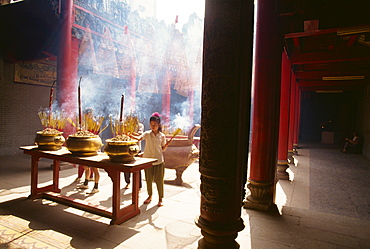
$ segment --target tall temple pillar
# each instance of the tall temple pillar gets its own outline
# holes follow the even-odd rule
[[[295,149],[298,149],[299,147],[298,143],[299,141],[299,137],[300,119],[300,114],[301,96],[301,92],[296,82],[295,81],[296,87],[296,91],[295,98],[296,96],[295,104],[296,102],[295,109],[295,117],[294,124],[295,128],[294,130],[293,145]],[[295,78],[296,77],[292,78],[295,79]]]
[[[251,193],[247,197],[243,207],[247,208],[267,211],[272,207],[274,195],[277,154],[279,115],[280,87],[282,41],[279,30],[278,17],[276,11],[276,1],[272,0],[256,0],[256,26],[255,34],[253,87],[252,91],[253,105],[252,130],[251,143],[249,182],[247,186]]]
[[[296,113],[296,104],[297,106],[296,99],[297,101],[296,95],[297,91],[296,90],[297,87],[295,75],[294,75],[291,70],[291,82],[290,105],[289,124],[289,128],[288,149],[288,156],[290,159],[290,163],[294,163],[294,154],[298,152],[294,146],[294,137],[296,126],[295,127]]]
[[[78,63],[78,39],[72,37],[72,26],[74,18],[73,7],[73,0],[66,0],[61,2],[61,14],[62,16],[59,47],[57,65],[57,87],[56,96],[59,107],[63,109],[68,116],[74,116],[77,108],[77,85]],[[67,136],[72,133],[72,127],[67,125],[64,131],[64,135]]]
[[[137,82],[136,61],[136,58],[133,54],[132,56],[130,66],[129,83],[130,81],[130,105],[133,111],[134,110],[135,112],[139,111],[136,109],[136,100]],[[128,35],[128,26],[125,26],[125,34]],[[130,44],[134,44],[133,43],[130,37],[129,40]],[[134,48],[133,46],[131,47],[132,51],[130,52],[134,53]]]
[[[136,75],[134,62],[131,69],[130,79],[129,77],[130,87],[130,107],[131,107],[133,111],[137,111],[136,108]]]
[[[162,94],[162,108],[163,122],[161,122],[169,127],[170,127],[170,117],[171,97],[171,93],[170,95],[171,89],[171,84],[170,82],[164,87],[166,87],[168,88],[165,94]]]
[[[202,96],[201,145],[201,152],[199,164],[201,176],[201,194],[200,215],[195,221],[197,226],[201,228],[203,238],[199,239],[198,248],[205,249],[213,248],[218,249],[227,249],[239,248],[239,244],[235,240],[238,234],[244,227],[243,221],[240,217],[247,171],[248,142],[250,115],[253,33],[253,0],[243,1],[219,1],[212,0],[206,1],[205,18]]]
[[[289,180],[289,175],[286,170],[289,168],[288,152],[288,148],[290,123],[290,105],[291,83],[291,67],[285,50],[282,54],[281,80],[280,108],[279,134],[278,145],[278,150],[277,173],[277,178],[280,180]]]
[[[194,95],[194,90],[192,90],[190,91],[189,92],[188,100],[189,104],[189,109],[188,113],[189,119],[190,124],[195,124],[193,123],[194,121],[194,97],[195,93]]]

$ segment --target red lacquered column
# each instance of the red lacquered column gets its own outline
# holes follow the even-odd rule
[[[73,10],[73,0],[66,0],[61,2],[61,13],[62,17],[61,32],[61,38],[59,42],[57,77],[57,98],[59,107],[63,109],[69,117],[74,117],[76,112],[77,100],[77,91],[78,51],[78,38],[72,38],[72,27],[74,15]],[[64,135],[67,136],[72,133],[72,127],[67,125],[64,131]]]
[[[288,149],[288,157],[290,161],[290,163],[294,163],[294,159],[293,155],[297,152],[296,151],[293,144],[294,142],[294,137],[296,126],[295,127],[296,117],[296,105],[297,107],[296,99],[297,101],[296,94],[297,94],[296,87],[297,89],[296,79],[295,75],[291,72],[291,87],[290,108],[289,128]]]
[[[299,144],[298,146],[299,140],[299,136],[300,120],[300,116],[301,94],[301,89],[300,91],[298,84],[296,87],[296,100],[295,117],[295,127],[294,132],[293,145],[295,149],[295,150],[299,148]]]
[[[134,111],[138,111],[136,109],[136,69],[135,71],[136,66],[136,62],[134,60],[131,65],[130,80],[130,104]]]
[[[279,137],[278,141],[278,150],[277,173],[277,178],[280,180],[289,180],[289,175],[286,170],[287,170],[289,166],[288,155],[288,149],[289,127],[290,121],[289,117],[290,111],[290,105],[291,83],[291,67],[285,50],[282,54],[281,84],[280,107]]]
[[[162,119],[162,123],[168,126],[169,128],[170,124],[170,110],[171,98],[171,94],[167,94],[167,93],[162,95],[162,115],[163,115]],[[170,84],[167,85],[167,86],[169,89],[168,91],[170,92]]]
[[[191,90],[189,93],[188,99],[189,105],[189,109],[188,113],[189,119],[190,124],[193,124],[194,118],[194,90]]]
[[[255,40],[254,66],[253,85],[252,93],[253,103],[252,131],[249,181],[248,187],[250,191],[243,207],[260,210],[267,210],[272,206],[274,191],[276,167],[279,117],[280,85],[282,44],[279,31],[278,17],[276,11],[275,1],[271,0],[257,0]]]

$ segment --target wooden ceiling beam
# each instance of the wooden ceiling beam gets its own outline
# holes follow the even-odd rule
[[[356,80],[358,81],[353,80],[349,81],[350,80],[346,81],[298,81],[297,83],[299,87],[340,87],[347,86],[345,87],[352,86],[365,85],[365,84],[370,81],[360,80]]]
[[[360,85],[355,85],[351,86],[299,86],[299,89],[302,91],[315,91],[324,90],[331,91],[329,90],[336,91],[340,90],[345,91],[361,91],[361,88],[362,90],[364,86]]]
[[[349,76],[362,75],[366,77],[366,78],[370,78],[370,71],[368,70],[358,70],[334,71],[330,71],[324,70],[326,71],[310,71],[296,72],[294,73],[297,79],[314,79],[318,78],[320,79],[323,77],[342,76]]]
[[[314,64],[316,63],[306,64],[296,64],[293,68],[296,72],[303,71],[348,71],[365,70],[370,71],[370,60],[362,60],[358,61],[344,61],[340,62],[324,63],[320,63]]]
[[[357,34],[350,36],[350,37],[347,43],[348,46],[351,46],[355,43],[359,36],[359,34]]]
[[[338,29],[336,28],[332,29],[329,29],[314,31],[301,32],[285,34],[284,37],[286,39],[295,38],[311,36],[316,35],[314,36],[320,35],[332,33],[334,33],[336,34]]]
[[[366,60],[370,60],[370,49],[366,54],[363,50],[329,51],[322,52],[306,53],[292,53],[290,58],[292,65],[310,64],[317,63],[327,63],[338,62],[351,61]]]

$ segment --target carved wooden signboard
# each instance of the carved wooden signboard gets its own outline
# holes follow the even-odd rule
[[[14,81],[20,83],[34,84],[36,85],[51,86],[56,79],[57,75],[57,69],[56,62],[52,61],[47,61],[47,63],[42,62],[38,61],[28,62],[15,63],[14,77]]]

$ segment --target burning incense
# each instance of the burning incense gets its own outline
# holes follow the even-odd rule
[[[46,107],[44,110],[40,110],[38,113],[38,115],[42,124],[44,128],[45,129],[49,128],[51,129],[55,129],[60,131],[64,129],[67,119],[66,115],[64,113],[60,112],[55,112],[51,113]]]
[[[75,127],[77,128],[76,124],[74,123],[72,119],[68,117],[67,120],[68,121]]]
[[[115,136],[116,133],[115,132],[114,126],[112,121],[112,117],[111,116],[109,117],[110,121],[109,122],[112,135],[113,136]]]
[[[81,121],[81,125],[78,127],[74,121],[70,118],[65,119],[75,127],[78,128],[78,132],[88,132],[91,134],[97,135],[104,131],[109,125],[106,125],[103,129],[102,127],[105,118],[102,116],[93,116],[89,113],[85,113]],[[79,118],[80,117],[76,117],[77,121]]]
[[[101,128],[98,134],[101,134],[109,125],[107,124],[102,130]]]
[[[124,95],[123,93],[121,97],[121,102],[120,115],[120,119],[119,119],[121,123],[123,119],[124,105]]]
[[[80,77],[78,88],[78,107],[79,111],[78,109],[79,113],[79,128],[82,129],[82,111],[81,107],[82,109],[81,104],[81,90],[80,85],[82,77]]]
[[[90,114],[85,114],[84,117],[84,130],[86,130],[94,134],[98,134],[102,132],[106,127],[102,130],[101,127],[105,118],[101,116],[95,117],[94,117]]]
[[[49,115],[48,120],[49,118],[49,123],[51,122],[52,116],[51,118],[52,114],[52,110],[53,94],[54,90],[53,88],[54,84],[56,81],[56,80],[52,83],[50,91],[49,104]]]
[[[172,136],[169,141],[170,142],[171,142],[173,138],[181,132],[181,129],[179,128],[177,128]]]
[[[114,120],[110,119],[110,124],[113,137],[114,136],[124,135],[127,134],[131,134],[135,132],[137,132],[139,125],[139,118],[132,115],[127,115],[129,116],[126,116],[124,121],[118,120],[119,119]]]
[[[44,129],[48,127],[49,121],[49,117],[48,119],[49,114],[46,111],[42,110],[43,111],[39,111],[38,114],[39,117],[42,125],[44,128]]]
[[[52,107],[53,97],[54,89],[53,87],[56,81],[55,79],[51,86],[50,93],[49,104],[49,108],[50,112],[52,111]]]

